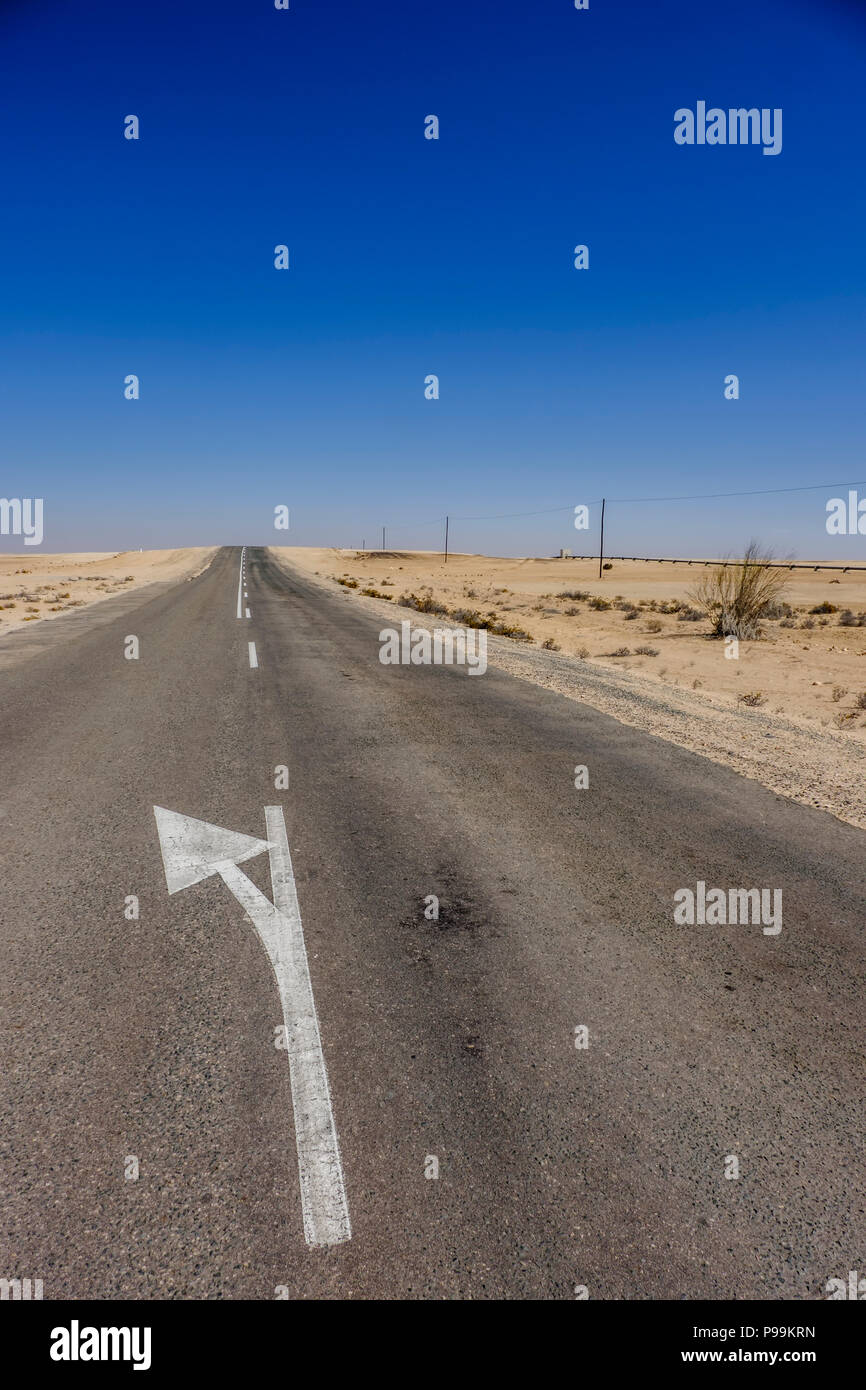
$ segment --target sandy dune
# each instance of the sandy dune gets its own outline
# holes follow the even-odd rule
[[[191,547],[173,550],[71,553],[50,555],[0,555],[0,637],[34,622],[49,620],[65,612],[75,611],[123,592],[127,592],[157,581],[188,578],[206,568],[216,548]]]

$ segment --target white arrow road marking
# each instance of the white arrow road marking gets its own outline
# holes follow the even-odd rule
[[[218,873],[245,911],[267,952],[278,985],[286,1032],[305,1239],[310,1246],[332,1245],[351,1240],[351,1230],[338,1142],[282,807],[265,807],[268,841],[225,830],[203,821],[154,807],[168,890],[171,894]],[[265,851],[269,850],[274,901],[273,905],[238,867],[238,863]]]
[[[218,872],[217,865],[227,861],[238,864],[271,848],[268,841],[224,829],[210,823],[154,806],[154,810],[169,894],[173,894]]]
[[[248,644],[249,650],[249,662],[250,668],[258,668],[258,662],[255,644],[253,641]]]
[[[306,1239],[309,1244],[334,1244],[351,1239],[347,1200],[328,1083],[283,812],[280,806],[265,807],[273,898],[284,941],[281,968],[274,964],[287,1025],[288,1047]]]

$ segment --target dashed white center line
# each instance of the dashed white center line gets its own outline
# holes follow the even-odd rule
[[[248,606],[245,611],[245,615],[247,619],[251,619],[251,612]]]
[[[250,668],[258,668],[258,662],[255,643],[253,642],[248,643],[249,649],[249,662]]]
[[[244,563],[244,552],[245,548],[242,548],[241,557],[241,561],[239,573],[237,609],[237,618],[242,619],[242,594]]]

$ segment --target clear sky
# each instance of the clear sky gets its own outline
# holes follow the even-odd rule
[[[794,487],[865,479],[864,336],[866,8],[836,0],[592,0],[585,12],[562,0],[295,0],[282,12],[268,0],[147,0],[146,4],[0,1],[2,204],[0,223],[0,496],[45,498],[45,551],[221,543],[380,544],[437,548],[443,535],[438,519],[541,511],[595,500]],[[781,551],[809,558],[866,557],[864,539],[826,536],[825,491],[718,501],[611,505],[607,533],[614,554],[726,555],[754,535]],[[783,149],[774,157],[753,146],[680,146],[673,141],[675,110],[707,106],[783,109]],[[522,518],[452,523],[453,548],[517,554],[596,548],[564,511]],[[275,505],[291,507],[291,532],[273,531]],[[574,245],[589,245],[590,270],[573,269]],[[141,399],[124,400],[124,377],[139,375]],[[274,246],[289,245],[290,270],[274,269]],[[440,140],[424,139],[424,116],[439,116]],[[725,376],[739,375],[740,400],[724,399]],[[126,115],[140,117],[140,140],[124,139]],[[440,399],[424,399],[425,376],[439,376]]]

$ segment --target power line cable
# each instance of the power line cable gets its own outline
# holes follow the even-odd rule
[[[837,488],[866,487],[866,479],[848,482],[833,482],[785,488],[773,488],[717,493],[646,497],[606,498],[608,505],[642,504],[702,500],[716,500],[765,495],[776,495],[809,491],[824,491]],[[482,515],[451,515],[451,521],[468,522],[495,521],[507,519],[518,519],[574,511],[573,503],[567,505],[514,513]],[[445,520],[443,516],[434,520],[422,522],[388,523],[388,529],[406,529],[444,524]],[[582,504],[591,506],[600,505],[602,498],[596,498]]]

